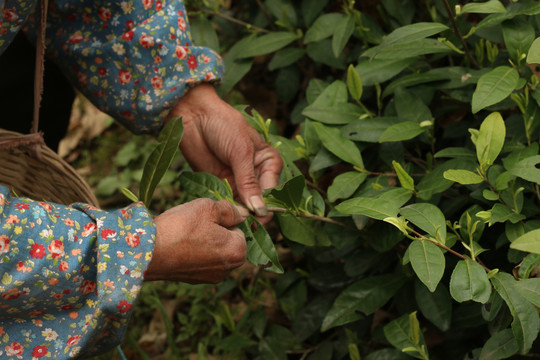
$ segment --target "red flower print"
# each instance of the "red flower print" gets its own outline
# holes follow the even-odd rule
[[[176,49],[176,56],[181,60],[186,59],[189,51],[188,47],[181,46],[177,46]]]
[[[67,20],[71,22],[73,22],[77,19],[76,18],[75,14],[67,14],[66,17]]]
[[[140,44],[145,48],[147,48],[147,49],[153,46],[154,44],[154,38],[145,34],[143,34],[139,39]]]
[[[81,293],[84,295],[88,294],[95,291],[96,289],[96,283],[92,281],[88,280],[85,280],[81,286]]]
[[[160,11],[162,8],[162,2],[161,0],[157,0],[155,6],[156,11]]]
[[[142,0],[142,1],[144,8],[144,9],[148,9],[152,7],[153,4],[153,0]]]
[[[205,75],[205,81],[211,81],[216,79],[216,78],[215,74],[214,74],[210,72]]]
[[[118,77],[119,76],[120,83],[123,85],[127,84],[132,81],[132,76],[129,70],[125,69],[120,70]]]
[[[131,310],[132,304],[128,303],[126,300],[122,300],[116,307],[119,309],[120,313],[125,313]]]
[[[53,240],[48,246],[48,250],[50,254],[51,254],[53,259],[55,259],[64,255],[64,249],[63,242],[59,240]]]
[[[45,346],[38,345],[33,348],[32,356],[36,358],[40,358],[46,355],[48,351],[48,348]]]
[[[71,337],[70,337],[67,342],[68,347],[71,347],[77,344],[79,341],[81,337],[80,335],[76,335]]]
[[[10,247],[9,243],[10,243],[9,237],[6,235],[0,235],[0,256],[9,252]]]
[[[61,305],[61,310],[71,310],[73,309],[73,305],[69,304],[67,304],[62,306]],[[62,297],[62,295],[59,296]]]
[[[138,247],[140,243],[140,239],[138,235],[133,233],[128,232],[128,234],[125,238],[125,239],[127,243],[130,247]]]
[[[130,30],[132,31],[125,32],[127,33],[122,34],[122,39],[126,40],[127,41],[131,41],[133,39],[134,35],[134,31]]]
[[[98,16],[103,22],[108,21],[111,17],[111,12],[108,8],[102,7],[101,6],[98,10]]]
[[[186,23],[184,18],[183,17],[179,17],[177,21],[178,25],[178,27],[181,31],[185,31],[186,29]]]
[[[5,347],[6,355],[9,356],[20,356],[23,354],[24,350],[23,346],[20,344],[16,342],[14,342],[7,346]]]
[[[151,80],[152,85],[155,89],[159,89],[163,88],[163,80],[160,76],[156,75]]]
[[[85,74],[81,73],[77,73],[77,77],[79,84],[84,85],[87,83],[87,76]]]
[[[1,295],[4,300],[13,300],[19,298],[21,294],[18,289],[19,288],[11,288]]]
[[[65,261],[61,261],[58,267],[60,271],[64,271],[68,270],[69,267],[67,262]]]
[[[107,73],[107,69],[105,68],[100,67],[99,69],[98,67],[98,75],[103,76],[105,76]]]
[[[15,204],[15,207],[19,210],[21,211],[29,209],[30,205],[25,203],[19,203]]]
[[[127,20],[125,24],[128,29],[132,29],[134,25],[134,24],[133,20]]]
[[[116,235],[116,231],[115,231],[111,229],[105,229],[101,232],[101,236],[103,239],[114,238]]]
[[[187,62],[190,69],[192,69],[196,68],[198,64],[197,65],[197,60],[195,56],[193,55],[189,56],[189,57]]]
[[[93,223],[89,223],[85,225],[83,229],[82,236],[86,237],[87,236],[91,235],[95,230],[96,232],[96,225]]]
[[[44,310],[37,309],[32,311],[28,314],[32,317],[36,317],[42,315],[46,313]]]
[[[14,21],[18,19],[18,16],[14,9],[5,9],[4,12],[4,18],[9,21]]]
[[[52,208],[53,207],[49,204],[44,202],[41,202],[37,203],[41,206],[42,206],[43,209],[48,212],[51,212]]]
[[[69,38],[68,43],[73,44],[79,43],[83,40],[83,36],[82,36],[81,32],[76,32]]]
[[[45,249],[43,245],[41,244],[33,243],[30,252],[30,256],[33,258],[42,259],[45,255]]]

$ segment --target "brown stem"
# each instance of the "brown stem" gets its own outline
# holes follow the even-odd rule
[[[327,197],[327,195],[326,191],[325,191],[314,183],[306,179],[306,184],[310,187],[316,190],[320,193],[325,197]]]
[[[267,33],[271,33],[271,31],[258,27],[238,19],[232,17],[222,13],[214,12],[204,9],[201,10],[201,11],[208,14],[221,17],[232,22],[252,29],[258,32]]]
[[[296,215],[301,216],[299,217],[315,220],[326,222],[353,230],[357,230],[356,228],[349,225],[330,218],[322,216],[312,214],[302,213],[298,213],[294,215]],[[290,212],[290,211],[284,208],[276,207],[266,207],[269,212],[279,213],[283,213]]]
[[[269,25],[273,28],[274,28],[274,25],[271,18],[268,13],[266,9],[263,5],[260,0],[256,0],[258,5],[266,19]]]
[[[479,69],[481,68],[480,66],[469,50],[468,46],[465,39],[459,30],[448,1],[449,0],[443,0],[445,7],[453,26],[454,30],[454,31],[459,38],[464,48],[464,50],[472,65]]]

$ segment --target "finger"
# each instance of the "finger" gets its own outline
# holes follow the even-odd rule
[[[248,210],[245,207],[237,206],[225,200],[222,200],[214,203],[214,207],[216,223],[226,228],[232,227],[246,220],[246,218],[250,215]]]
[[[261,189],[267,189],[275,187],[278,183],[279,175],[283,167],[283,161],[279,153],[275,148],[269,146],[259,151],[255,155],[255,163],[258,170],[259,182]]]

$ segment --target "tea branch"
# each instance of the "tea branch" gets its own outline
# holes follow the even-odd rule
[[[309,219],[316,220],[336,225],[353,230],[357,230],[356,228],[342,222],[326,217],[308,213],[298,212],[294,212],[294,215],[304,218]],[[291,210],[279,207],[270,207],[270,206],[266,208],[269,212],[280,213],[292,213]]]
[[[472,55],[469,49],[465,39],[459,30],[452,11],[450,6],[448,0],[443,0],[445,7],[453,26],[455,34],[458,36],[463,46],[466,55],[471,62],[477,69],[481,68],[477,61],[476,60]]]
[[[211,10],[201,9],[200,11],[207,14],[217,16],[225,19],[232,22],[246,27],[246,28],[255,30],[256,32],[265,33],[271,33],[271,31],[264,29],[243,21],[222,13],[210,11]]]

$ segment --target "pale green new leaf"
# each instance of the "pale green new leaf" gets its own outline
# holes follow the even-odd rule
[[[427,359],[419,354],[416,348],[416,346],[425,348],[425,341],[422,333],[411,334],[411,328],[415,328],[415,325],[411,326],[411,317],[408,313],[392,321],[383,328],[384,334],[387,340],[398,350],[406,352],[407,355],[420,359]],[[415,317],[415,313],[410,314]]]
[[[528,232],[514,240],[510,245],[511,248],[514,249],[531,253],[540,254],[540,229],[532,230],[532,231]]]
[[[414,271],[418,277],[431,292],[434,292],[443,275],[445,267],[445,258],[441,250],[435,245],[429,241],[425,240],[414,240],[408,248],[410,261]]]
[[[271,53],[285,47],[294,41],[298,39],[298,34],[291,32],[277,32],[268,34],[252,38],[240,49],[239,49],[235,59],[240,59],[253,57]]]
[[[406,206],[400,209],[400,213],[409,221],[435,238],[439,243],[444,244],[446,239],[446,220],[444,215],[438,207],[429,203],[417,203]]]
[[[519,74],[516,69],[506,66],[500,66],[481,76],[478,82],[476,89],[473,94],[472,101],[472,112],[475,113],[491,105],[493,105],[507,98],[516,88],[519,82]]]
[[[181,118],[173,118],[167,123],[161,131],[158,137],[158,144],[149,157],[145,164],[140,184],[139,198],[146,206],[150,205],[154,191],[164,175],[169,168],[178,149],[184,130]]]
[[[391,126],[386,129],[381,135],[378,142],[392,142],[410,140],[423,133],[424,129],[416,122],[410,121],[404,121]]]
[[[339,199],[344,199],[350,197],[358,188],[364,181],[367,177],[367,173],[361,173],[356,171],[352,171],[341,174],[335,177],[333,183],[328,189],[328,200],[333,202]]]
[[[390,217],[396,217],[400,208],[391,201],[374,198],[362,197],[357,197],[345,201],[336,206],[335,209],[341,213],[351,215],[353,214],[364,215],[374,219],[381,220]]]
[[[526,354],[530,349],[535,339],[537,338],[540,327],[540,322],[536,308],[524,298],[519,293],[516,289],[516,280],[510,274],[499,272],[490,279],[495,289],[507,304],[513,317],[512,330],[518,346],[519,350],[522,354]]]
[[[491,293],[491,287],[486,272],[481,265],[471,260],[460,260],[457,264],[452,273],[450,284],[450,293],[456,301],[461,302],[472,300],[481,303],[485,303],[489,300]]]
[[[506,9],[500,1],[496,0],[491,0],[481,3],[476,3],[470,2],[463,6],[461,10],[462,13],[482,13],[486,14],[497,13],[505,13]]]
[[[535,39],[530,47],[527,55],[526,62],[530,64],[536,63],[540,63],[540,37]]]
[[[360,151],[354,142],[343,137],[339,128],[331,127],[323,125],[324,124],[314,122],[313,124],[318,136],[325,148],[338,157],[343,160],[360,168],[364,168],[363,160]]]
[[[355,101],[360,101],[362,94],[363,90],[362,85],[362,81],[360,76],[356,70],[353,65],[350,65],[348,69],[347,76],[347,85],[349,92]]]
[[[505,329],[490,337],[484,345],[480,353],[479,360],[494,360],[505,359],[513,355],[519,351],[518,345],[511,329]]]
[[[386,303],[399,289],[403,283],[403,276],[395,274],[388,274],[386,275],[374,276],[364,279],[358,281],[346,288],[336,299],[333,305],[324,318],[322,325],[321,330],[325,331],[333,327],[346,324],[357,320],[363,317],[359,312],[368,315],[372,314]]]
[[[451,169],[445,171],[443,175],[445,179],[447,179],[459,183],[463,185],[478,184],[484,181],[482,177],[476,173],[466,170],[457,170]]]
[[[494,162],[500,153],[504,144],[506,133],[506,129],[504,121],[500,113],[494,112],[485,118],[480,127],[478,136],[476,140],[476,146],[477,158],[481,166],[485,169],[494,163]]]
[[[394,161],[392,161],[393,166],[395,170],[399,180],[402,187],[408,190],[414,191],[414,181],[412,177],[408,174],[398,162]]]

